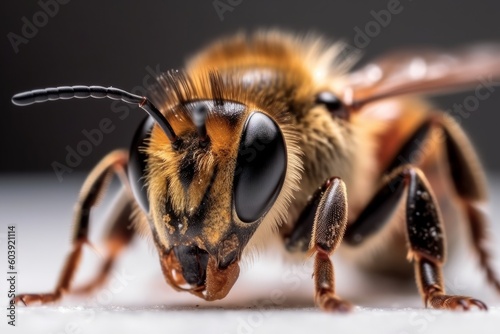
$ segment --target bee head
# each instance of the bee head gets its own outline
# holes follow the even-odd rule
[[[144,160],[145,182],[143,193],[135,196],[143,197],[142,206],[150,214],[150,223],[160,256],[163,273],[168,283],[178,290],[186,290],[207,300],[212,300],[224,298],[237,279],[239,272],[239,261],[243,250],[275,202],[283,186],[287,168],[287,156],[285,140],[278,124],[266,113],[236,102],[211,100],[200,100],[183,103],[171,110],[169,121],[176,133],[176,140],[171,143],[159,127],[147,122],[139,133],[139,138],[151,128],[149,142],[142,150],[145,156],[135,156],[133,147],[131,160]]]

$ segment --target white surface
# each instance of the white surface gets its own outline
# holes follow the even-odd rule
[[[273,253],[257,258],[252,265],[245,266],[237,283],[227,298],[221,302],[208,303],[188,294],[175,292],[164,283],[155,253],[145,241],[138,238],[122,257],[112,279],[104,289],[89,297],[69,297],[54,306],[17,308],[17,328],[8,327],[4,312],[0,318],[1,333],[50,333],[108,333],[112,332],[211,333],[313,333],[324,331],[335,333],[441,333],[451,331],[455,333],[497,333],[500,327],[500,297],[486,283],[473,255],[465,247],[461,258],[464,266],[448,268],[446,278],[447,288],[450,293],[472,295],[485,301],[491,307],[489,312],[456,313],[423,309],[414,282],[401,282],[383,278],[367,277],[335,257],[338,293],[358,305],[352,314],[333,315],[322,313],[314,308],[312,298],[313,293],[310,263],[302,265],[288,265]],[[81,177],[69,177],[61,184],[52,174],[40,177],[28,176],[12,178],[0,177],[0,268],[6,268],[5,234],[7,225],[17,224],[18,258],[18,275],[17,292],[47,292],[53,288],[68,250],[71,231],[72,210],[81,181]],[[76,283],[85,281],[95,269],[100,257],[88,249]],[[500,217],[500,179],[492,178],[492,217]],[[95,213],[96,224],[92,225],[91,238],[98,248],[103,228],[98,219],[105,211],[107,200]],[[6,281],[2,280],[0,286],[3,305],[7,304]],[[500,241],[498,223],[495,227],[496,240]],[[500,262],[497,255],[496,267],[500,270]],[[500,255],[500,248],[496,242],[496,253]]]

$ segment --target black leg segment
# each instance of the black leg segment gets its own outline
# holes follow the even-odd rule
[[[403,165],[396,169],[388,178],[356,221],[349,225],[344,238],[349,245],[358,245],[379,230],[393,218],[393,214],[399,206],[404,203],[405,207],[404,221],[408,245],[408,258],[414,262],[417,283],[422,297],[426,305],[433,308],[456,309],[468,309],[474,305],[481,309],[486,309],[482,302],[467,297],[446,295],[442,275],[442,265],[445,260],[445,240],[442,220],[437,203],[424,175],[420,169],[410,165]]]
[[[334,276],[334,268],[330,257],[343,238],[347,223],[347,205],[346,190],[344,182],[339,178],[334,177],[326,181],[323,187],[326,189],[321,198],[315,215],[311,245],[311,251],[315,252],[314,275],[316,295],[316,304],[325,311],[349,311],[352,307],[350,303],[339,298],[335,293]]]
[[[321,200],[328,186],[331,182],[330,179],[316,190],[309,200],[306,206],[301,213],[291,232],[286,236],[285,245],[288,251],[293,252],[307,252],[309,249],[312,233],[315,215]]]

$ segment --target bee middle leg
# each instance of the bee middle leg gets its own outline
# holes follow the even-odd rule
[[[402,165],[392,172],[367,206],[353,223],[349,225],[343,241],[351,246],[358,246],[370,236],[382,231],[385,223],[390,221],[394,214],[403,202],[405,206],[404,224],[408,245],[408,259],[413,261],[417,284],[421,295],[426,306],[441,309],[460,309],[467,310],[474,306],[480,309],[486,309],[485,304],[478,300],[464,296],[446,295],[442,271],[442,266],[445,260],[445,243],[443,225],[437,202],[422,171],[417,167],[410,165]]]
[[[107,252],[104,256],[102,263],[96,275],[84,285],[71,289],[70,292],[76,294],[88,294],[102,286],[110,275],[113,267],[118,257],[125,248],[132,241],[135,234],[135,230],[132,225],[131,217],[133,216],[135,208],[126,189],[122,189],[118,196],[113,206],[113,210],[107,221],[110,227],[109,231],[105,237],[105,241]]]
[[[107,185],[112,175],[116,173],[125,177],[125,167],[128,161],[128,153],[124,151],[113,151],[104,158],[92,171],[84,183],[75,210],[75,218],[74,233],[72,237],[73,248],[67,257],[54,292],[37,294],[19,294],[14,299],[15,304],[21,302],[27,305],[39,302],[45,304],[59,300],[63,295],[71,291],[71,283],[80,262],[84,245],[89,243],[88,239],[88,235],[90,215],[91,208],[97,204]]]
[[[487,200],[487,191],[486,180],[481,165],[472,145],[461,128],[453,119],[445,113],[440,112],[431,114],[419,127],[398,153],[385,172],[389,172],[404,164],[410,164],[416,166],[420,166],[425,158],[426,152],[434,146],[443,146],[444,158],[442,162],[447,166],[446,177],[450,179],[454,190],[450,189],[458,198],[458,203],[463,209],[469,236],[482,268],[486,274],[487,280],[496,290],[500,292],[500,280],[494,268],[490,251],[487,244],[489,234],[488,229],[490,223],[488,218],[481,208]]]

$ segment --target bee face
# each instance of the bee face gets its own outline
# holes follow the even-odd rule
[[[153,228],[164,274],[168,283],[179,289],[189,291],[207,300],[219,299],[224,297],[237,279],[239,271],[238,262],[244,248],[277,198],[283,185],[286,173],[287,157],[284,137],[277,123],[267,114],[250,106],[230,101],[203,100],[183,103],[171,111],[171,123],[178,134],[178,141],[172,146],[159,129],[153,128],[148,149],[148,195],[150,202]],[[195,126],[196,113],[201,109],[207,113],[206,127],[202,132]]]

